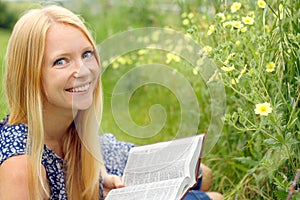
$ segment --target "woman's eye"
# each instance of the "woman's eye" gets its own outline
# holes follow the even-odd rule
[[[82,54],[83,59],[89,58],[93,56],[94,54],[94,52],[92,51],[88,51],[84,52],[83,56]]]
[[[59,58],[61,59],[57,59],[54,63],[55,66],[58,66],[65,65],[67,62],[65,58]]]

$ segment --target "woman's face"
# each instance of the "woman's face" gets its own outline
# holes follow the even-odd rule
[[[46,99],[44,103],[45,109],[57,110],[74,110],[72,111],[84,110],[90,107],[93,101],[93,93],[99,79],[100,69],[95,54],[94,48],[80,29],[73,26],[60,23],[55,23],[47,32],[45,52],[44,57],[44,63],[42,71],[42,77],[44,93],[46,95]]]

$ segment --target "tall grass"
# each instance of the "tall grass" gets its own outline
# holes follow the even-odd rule
[[[222,80],[227,89],[227,110],[224,133],[207,161],[217,174],[215,188],[223,192],[228,199],[286,199],[289,188],[299,166],[299,127],[299,76],[300,72],[299,59],[299,4],[295,1],[256,1],[251,2],[241,0],[234,2],[222,2],[215,4],[215,12],[210,15],[186,10],[197,15],[194,21],[190,20],[189,23],[185,23],[187,33],[192,35],[201,45],[208,45],[212,48],[209,55],[219,66],[219,71],[216,71],[215,77]],[[300,198],[298,189],[293,199]],[[264,109],[256,109],[266,102]],[[183,17],[185,21],[187,15]]]

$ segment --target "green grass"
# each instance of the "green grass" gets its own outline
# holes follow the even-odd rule
[[[115,106],[112,101],[113,93],[117,83],[129,71],[139,66],[140,63],[146,64],[157,63],[163,64],[166,59],[166,53],[159,50],[150,50],[147,54],[136,57],[136,52],[133,52],[127,55],[122,56],[123,58],[128,59],[134,58],[131,65],[125,64],[116,69],[113,68],[114,63],[118,63],[116,61],[107,67],[102,75],[104,103],[104,107],[103,118],[101,126],[103,132],[111,132],[121,140],[133,142],[140,145],[145,144],[174,139],[180,137],[184,137],[198,133],[202,133],[207,132],[207,126],[210,122],[211,111],[209,105],[209,100],[210,98],[205,84],[200,76],[192,74],[192,68],[189,63],[182,61],[179,63],[173,62],[167,65],[173,70],[177,70],[177,74],[183,75],[185,79],[189,82],[191,88],[193,89],[199,104],[200,113],[199,120],[198,131],[193,133],[185,131],[178,133],[180,124],[182,124],[182,117],[189,118],[191,122],[196,118],[197,114],[195,110],[189,110],[190,114],[187,116],[182,115],[179,101],[183,99],[179,99],[168,86],[163,86],[159,84],[147,84],[140,87],[135,90],[132,88],[135,83],[141,81],[150,75],[141,73],[134,77],[126,79],[126,89],[129,91],[134,90],[129,102],[124,109],[119,111],[126,113],[128,108],[131,119],[130,125],[135,124],[139,126],[144,126],[151,125],[153,119],[156,118],[162,117],[162,113],[154,113],[152,120],[150,117],[150,110],[152,106],[158,104],[163,107],[166,113],[166,121],[161,130],[154,135],[149,136],[141,132],[129,131],[124,131],[123,128],[118,126],[113,116],[112,107]],[[169,79],[168,74],[161,77],[167,79]],[[127,101],[124,98],[122,102]],[[192,126],[194,122],[189,125]]]

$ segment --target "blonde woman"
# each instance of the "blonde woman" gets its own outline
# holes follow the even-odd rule
[[[103,199],[103,185],[109,189],[123,187],[122,181],[119,177],[107,174],[102,163],[97,131],[101,114],[101,98],[100,69],[98,53],[92,37],[81,19],[69,10],[58,6],[49,6],[31,10],[21,17],[14,27],[8,46],[5,64],[6,91],[11,114],[2,123],[0,130],[0,199],[6,200],[15,199],[21,200],[56,199],[86,200]]]

